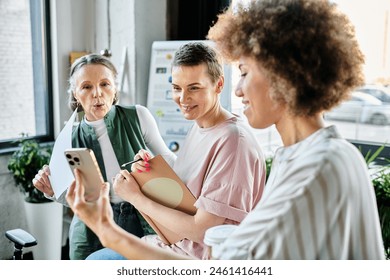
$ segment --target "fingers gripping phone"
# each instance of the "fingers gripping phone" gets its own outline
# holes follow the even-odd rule
[[[93,150],[86,148],[74,148],[65,150],[65,156],[71,169],[72,174],[76,168],[80,171],[83,183],[85,190],[85,197],[86,201],[92,201],[96,200],[99,196],[102,185],[104,182],[101,172],[94,154]]]

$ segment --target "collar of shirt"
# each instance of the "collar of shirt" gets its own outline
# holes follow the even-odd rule
[[[285,161],[294,159],[305,151],[311,146],[316,145],[320,141],[325,138],[340,138],[340,135],[337,130],[335,126],[331,126],[320,129],[312,134],[308,137],[301,141],[293,145],[286,147],[281,147],[276,150],[274,159],[276,158],[280,161]]]

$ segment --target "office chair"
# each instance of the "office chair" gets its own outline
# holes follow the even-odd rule
[[[14,243],[14,252],[13,259],[16,260],[22,260],[23,258],[22,252],[24,247],[30,247],[34,246],[38,244],[36,238],[29,233],[22,229],[14,229],[6,231],[5,235],[8,239]]]

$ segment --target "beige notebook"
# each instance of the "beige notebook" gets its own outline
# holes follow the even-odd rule
[[[134,172],[131,173],[140,186],[143,193],[149,198],[165,206],[182,211],[193,216],[195,214],[197,209],[194,205],[196,200],[189,189],[185,185],[160,154],[151,159],[149,162],[151,170],[148,172],[144,172],[140,173]],[[145,214],[140,212],[145,219],[155,231],[164,243],[170,245],[185,238],[163,226],[158,222]]]

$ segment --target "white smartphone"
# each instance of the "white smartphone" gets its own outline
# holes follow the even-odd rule
[[[74,168],[80,169],[83,182],[85,189],[85,197],[86,201],[95,201],[99,196],[102,185],[104,182],[100,169],[94,154],[93,150],[86,148],[74,148],[70,149],[66,149],[64,153],[73,174]]]

